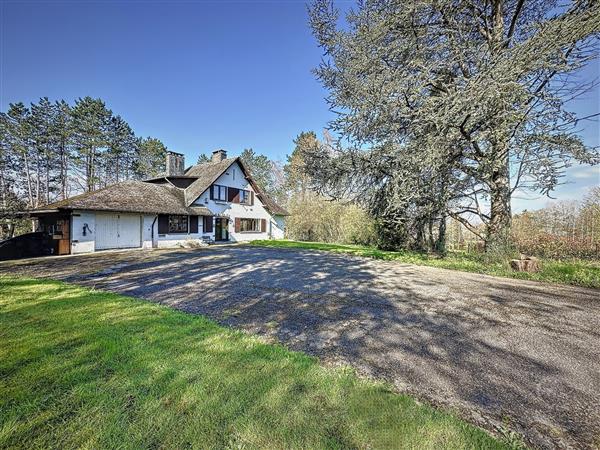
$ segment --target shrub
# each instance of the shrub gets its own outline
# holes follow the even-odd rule
[[[559,236],[547,233],[533,233],[527,236],[522,235],[518,238],[515,238],[515,244],[520,252],[529,255],[553,259],[575,258],[588,259],[596,259],[600,258],[600,244],[591,241],[586,239]]]
[[[316,195],[308,194],[301,198],[292,199],[289,210],[291,214],[286,223],[288,238],[303,241],[316,241],[321,242],[369,245],[374,243],[376,236],[374,222],[363,209],[353,204],[349,204],[337,201],[330,201]]]

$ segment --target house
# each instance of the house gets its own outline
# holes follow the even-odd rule
[[[61,254],[94,252],[98,250],[124,248],[154,248],[171,247],[198,242],[238,242],[259,239],[279,239],[284,237],[285,217],[289,213],[265,194],[256,184],[246,165],[238,158],[227,158],[225,150],[216,150],[210,162],[190,167],[184,170],[184,155],[169,151],[167,157],[166,172],[163,176],[143,181],[125,181],[60,201],[30,212],[31,217],[37,218],[37,230],[52,236],[56,244],[55,253]]]

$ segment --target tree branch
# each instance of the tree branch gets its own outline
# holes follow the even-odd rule
[[[486,240],[476,228],[467,220],[459,215],[455,213],[451,212],[449,212],[450,217],[451,217],[459,222],[466,227],[468,231],[469,231],[484,241]]]
[[[516,6],[509,28],[505,44],[505,47],[509,47],[511,41],[515,31],[517,22],[523,6],[525,2],[525,0],[519,0]]]

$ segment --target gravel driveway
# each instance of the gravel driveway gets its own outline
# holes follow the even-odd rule
[[[516,280],[320,252],[235,246],[193,250],[141,251],[39,259],[16,263],[0,263],[0,274],[17,273],[56,278],[148,299],[193,313],[204,314],[220,322],[285,343],[288,347],[319,356],[325,363],[353,365],[361,374],[392,382],[399,390],[453,410],[468,420],[491,430],[510,429],[523,434],[527,443],[544,448],[592,448],[600,446],[600,291]]]

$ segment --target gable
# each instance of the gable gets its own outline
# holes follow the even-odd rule
[[[189,206],[197,200],[199,196],[203,194],[215,181],[235,160],[235,158],[230,158],[217,163],[209,163],[192,166],[186,170],[185,175],[197,177],[197,180],[192,183],[185,191],[185,197],[186,205]]]
[[[193,166],[186,170],[185,176],[193,176],[199,178],[185,190],[185,195],[186,205],[190,206],[214,184],[219,184],[226,186],[253,191],[258,202],[273,215],[290,215],[285,209],[278,205],[264,193],[259,189],[246,165],[238,157],[226,159],[216,163],[209,163]]]
[[[253,191],[255,190],[246,176],[239,163],[235,161],[211,184],[216,184],[235,188]]]

